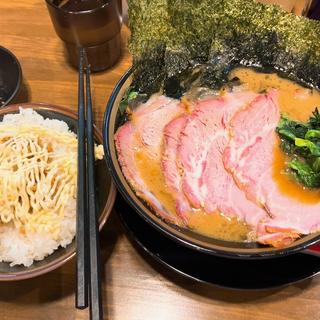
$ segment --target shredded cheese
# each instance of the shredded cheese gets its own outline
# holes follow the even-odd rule
[[[76,197],[77,163],[77,137],[73,132],[60,130],[36,124],[26,124],[17,125],[12,122],[0,122],[0,223],[4,224],[13,223],[23,233],[43,232],[52,234],[54,239],[59,235],[61,221],[64,216],[65,208],[70,200]],[[97,158],[102,158],[103,151],[100,147],[96,149]]]

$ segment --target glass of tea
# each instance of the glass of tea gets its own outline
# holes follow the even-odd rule
[[[56,32],[63,41],[67,52],[69,61],[71,65],[77,68],[79,59],[79,48],[84,47],[86,50],[88,62],[91,66],[93,72],[107,69],[116,63],[120,55],[121,47],[121,37],[120,33],[122,21],[121,12],[121,0],[46,0],[48,10]]]

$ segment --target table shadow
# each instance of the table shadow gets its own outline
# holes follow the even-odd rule
[[[112,211],[109,217],[107,222],[104,227],[100,232],[101,254],[101,267],[102,290],[102,298],[104,309],[104,318],[107,319],[111,318],[112,314],[111,310],[108,306],[113,306],[114,300],[113,295],[113,291],[107,288],[113,286],[113,275],[112,273],[113,267],[110,263],[106,263],[109,261],[119,237],[122,235],[122,226],[117,215],[115,211]]]
[[[26,82],[25,79],[22,79],[21,85],[19,90],[17,94],[9,104],[16,104],[30,102],[29,100],[30,98],[30,88]]]
[[[283,286],[276,288],[257,290],[242,290],[223,288],[213,284],[203,283],[186,277],[164,266],[153,258],[145,251],[127,234],[124,226],[122,226],[126,235],[128,240],[142,259],[156,272],[160,274],[164,278],[177,286],[194,294],[210,299],[218,300],[229,303],[246,303],[256,301],[268,297],[268,301],[279,301],[279,296],[278,294],[285,290],[286,297],[294,296],[298,292],[310,287],[312,283],[312,279],[308,279],[289,286],[295,288],[292,290],[286,290],[287,286]]]

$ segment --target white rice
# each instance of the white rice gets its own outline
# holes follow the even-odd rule
[[[0,262],[9,262],[10,266],[19,265],[23,265],[27,267],[32,265],[33,261],[41,260],[55,251],[59,246],[64,247],[71,243],[75,235],[76,229],[76,199],[71,198],[65,208],[64,216],[61,221],[60,231],[58,237],[54,238],[50,233],[43,233],[21,234],[14,226],[12,222],[8,224],[0,224]],[[4,116],[3,122],[12,123],[16,125],[24,125],[27,123],[31,125],[40,125],[61,132],[70,132],[68,126],[65,122],[57,120],[45,119],[40,115],[31,109],[20,109],[20,114],[12,114]]]

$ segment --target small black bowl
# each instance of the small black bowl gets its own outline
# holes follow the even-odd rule
[[[0,47],[0,108],[10,103],[15,96],[18,92],[21,84],[22,76],[22,72],[20,64],[16,57],[7,49],[1,46]]]

